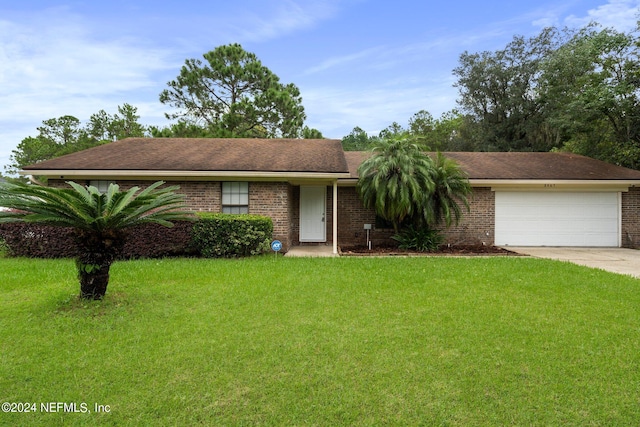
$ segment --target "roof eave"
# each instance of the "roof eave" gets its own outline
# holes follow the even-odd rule
[[[541,189],[548,190],[558,190],[579,189],[589,190],[598,189],[610,191],[627,191],[629,187],[640,186],[640,180],[626,179],[603,179],[599,180],[593,179],[584,179],[586,180],[573,179],[569,180],[565,179],[470,179],[470,184],[474,187],[490,187],[494,190],[524,190],[522,189],[537,190]]]
[[[316,179],[332,180],[350,177],[349,172],[310,172],[288,171],[208,171],[138,170],[45,170],[31,169],[19,171],[19,174],[24,176],[28,175],[45,176],[52,179],[69,179],[73,178],[80,179],[157,179],[208,180],[248,179],[269,180]]]
[[[615,190],[622,191],[627,191],[629,187],[640,187],[640,180],[566,180],[550,179],[546,180],[538,179],[469,179],[471,187],[491,187],[492,189],[505,190],[511,189],[515,190],[532,189],[530,190],[547,189],[587,189],[592,190],[596,188],[611,191]],[[348,177],[339,181],[340,186],[355,186],[358,182],[358,178]]]

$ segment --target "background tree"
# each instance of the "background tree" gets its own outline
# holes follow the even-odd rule
[[[430,151],[465,151],[464,141],[462,138],[463,132],[464,118],[458,111],[454,110],[443,113],[440,118],[436,119],[426,110],[421,110],[409,119],[408,128],[409,135],[424,149]]]
[[[543,87],[542,96],[550,115],[549,124],[557,128],[562,135],[563,149],[638,169],[640,164],[640,40],[636,33],[621,33],[611,29],[603,29],[594,24],[577,32],[570,40],[554,52],[543,65]]]
[[[10,157],[11,162],[6,168],[8,172],[14,174],[24,166],[63,155],[75,151],[82,149],[89,145],[89,139],[86,131],[82,129],[80,120],[72,116],[63,116],[59,118],[55,118],[43,121],[41,126],[37,128],[39,134],[35,137],[28,137],[22,140]]]
[[[396,139],[396,140],[405,139],[409,136],[409,131],[402,126],[398,123],[394,121],[393,123],[384,129],[379,133],[378,137],[383,140],[387,140]],[[413,142],[416,143],[415,139]]]
[[[138,123],[137,108],[125,103],[122,107],[118,107],[118,113],[112,116],[102,110],[92,115],[85,127],[78,118],[69,115],[42,121],[42,126],[37,128],[38,136],[24,138],[12,152],[9,165],[5,166],[5,170],[11,174],[15,174],[25,166],[74,152],[79,151],[119,139],[136,136],[144,136],[147,128]]]
[[[184,119],[177,120],[177,122],[162,128],[154,126],[150,127],[151,136],[155,138],[210,138],[219,137],[215,132],[206,127]]]
[[[255,54],[245,51],[240,44],[232,44],[219,47],[203,55],[205,62],[198,59],[187,59],[176,79],[168,82],[168,88],[160,93],[160,102],[181,110],[166,116],[170,119],[185,118],[204,125],[213,132],[222,136],[249,137],[299,137],[305,117],[299,90],[294,84],[281,84],[279,78],[260,62]]]
[[[309,128],[308,126],[304,126],[302,130],[302,138],[305,139],[324,139],[322,133],[318,130],[314,128]]]
[[[19,221],[65,227],[72,227],[75,231],[75,238],[78,248],[76,263],[80,285],[80,297],[86,299],[102,299],[105,295],[109,279],[110,267],[124,246],[126,229],[143,223],[156,223],[169,227],[173,225],[170,221],[190,218],[183,209],[183,196],[175,193],[178,186],[159,188],[164,182],[157,182],[141,191],[137,186],[121,193],[117,184],[111,184],[106,193],[100,193],[96,187],[91,186],[87,188],[70,181],[71,188],[59,188],[22,184],[1,184],[0,189],[0,207],[12,209],[8,211],[0,211],[0,222],[14,222]]]
[[[378,136],[369,136],[361,127],[356,127],[347,135],[342,138],[342,143],[344,151],[365,151],[373,148],[380,139],[401,139],[406,138],[410,139],[424,151],[468,151],[471,146],[467,141],[465,127],[465,118],[456,109],[443,113],[440,118],[436,119],[426,110],[420,110],[409,119],[407,129],[395,121],[380,132]]]
[[[96,142],[108,141],[109,142],[130,137],[144,137],[148,130],[146,126],[141,125],[138,121],[140,117],[137,113],[137,108],[127,103],[117,107],[118,112],[112,116],[102,110],[90,117],[89,122],[86,128],[87,134]]]
[[[361,128],[356,126],[350,133],[342,138],[342,146],[345,151],[364,151],[372,148],[379,138],[375,137],[371,137]]]
[[[638,30],[624,33],[592,24],[576,31],[547,28],[537,36],[527,40],[518,36],[502,50],[470,54],[466,52],[460,56],[460,66],[454,70],[460,92],[459,102],[465,114],[461,135],[471,142],[466,148],[479,151],[537,151],[564,150],[574,152],[640,170],[640,40]]]
[[[542,107],[538,90],[542,64],[561,43],[567,34],[548,27],[537,36],[529,39],[517,36],[503,49],[493,52],[470,53],[464,52],[459,58],[460,65],[452,71],[457,78],[456,85],[459,89],[460,96],[459,101],[464,113],[469,115],[468,125],[476,128],[468,135],[474,137],[474,144],[477,151],[547,151],[556,147],[557,139],[553,132],[545,132],[545,111]]]

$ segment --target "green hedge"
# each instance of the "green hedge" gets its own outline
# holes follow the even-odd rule
[[[198,254],[207,257],[232,257],[253,255],[269,250],[273,229],[272,222],[269,217],[249,215],[198,213],[198,222],[182,221],[174,221],[174,228],[168,228],[155,224],[146,224],[130,229],[120,259],[141,258],[156,258],[168,256],[192,256]],[[0,224],[0,255],[45,258],[61,258],[77,256],[77,248],[72,229],[37,224],[19,223]]]
[[[0,239],[4,244],[0,243],[0,252],[4,251],[6,255],[21,257],[48,258],[75,258],[78,254],[78,246],[75,240],[73,229],[68,227],[57,227],[39,224],[17,222],[0,224]],[[146,258],[158,258],[170,256],[193,256],[196,251],[191,241],[193,222],[189,221],[173,221],[174,226],[169,228],[156,224],[143,224],[128,229],[126,241],[119,259]]]
[[[233,257],[255,255],[268,250],[273,231],[273,226],[271,218],[257,215],[210,213],[197,213],[198,219],[193,228],[193,242],[203,257]]]

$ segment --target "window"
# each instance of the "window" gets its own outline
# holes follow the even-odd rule
[[[248,182],[222,182],[222,212],[232,214],[247,214],[249,211],[249,199]]]
[[[113,183],[115,184],[115,181],[101,180],[92,180],[89,182],[89,186],[93,186],[97,188],[101,193],[106,193],[110,184]]]

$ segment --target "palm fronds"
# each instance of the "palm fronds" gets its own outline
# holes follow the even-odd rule
[[[88,231],[102,232],[111,229],[122,229],[149,222],[157,223],[168,227],[172,226],[171,220],[189,219],[190,215],[184,211],[183,196],[174,192],[180,187],[174,186],[159,188],[165,182],[159,181],[141,191],[139,187],[133,187],[126,191],[120,191],[119,185],[112,183],[104,194],[94,186],[85,187],[74,182],[68,182],[71,188],[44,187],[25,184],[5,184],[0,187],[0,206],[11,209],[7,211],[0,211],[0,222],[9,222],[20,221],[72,227]]]

